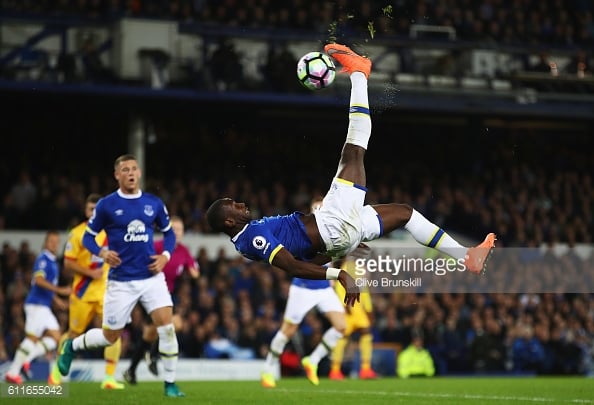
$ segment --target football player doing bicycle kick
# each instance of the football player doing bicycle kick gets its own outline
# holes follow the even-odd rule
[[[352,305],[359,299],[359,291],[353,278],[346,271],[331,267],[326,269],[322,265],[334,258],[342,258],[358,247],[361,242],[373,240],[396,229],[404,227],[419,243],[437,250],[463,262],[469,271],[479,274],[485,271],[486,260],[494,247],[495,235],[490,232],[479,246],[467,248],[463,246],[409,205],[397,203],[365,205],[366,187],[366,173],[364,165],[364,158],[371,132],[371,120],[368,100],[367,83],[372,63],[368,58],[359,55],[346,46],[337,44],[327,44],[324,51],[342,65],[342,71],[350,75],[351,86],[348,129],[336,174],[324,199],[322,208],[314,213],[306,214],[297,212],[287,215],[253,219],[246,204],[229,198],[218,199],[207,210],[207,219],[212,229],[227,234],[238,251],[244,256],[252,260],[265,261],[288,272],[291,276],[312,279],[334,279],[339,281],[346,290],[345,304]]]

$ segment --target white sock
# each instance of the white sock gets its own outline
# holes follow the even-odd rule
[[[27,358],[30,353],[34,350],[35,344],[32,340],[27,337],[26,336],[17,349],[13,360],[7,372],[7,374],[14,376],[19,375],[21,369]]]
[[[368,143],[371,133],[371,121],[369,109],[369,105],[367,87],[367,79],[363,73],[359,72],[353,72],[350,76],[352,86],[351,89],[349,117],[349,124],[346,142],[363,147],[367,149]]]
[[[44,336],[40,341],[38,341],[27,357],[26,362],[30,362],[34,359],[45,354],[54,350],[57,346],[56,341],[52,338],[48,336]]]
[[[464,259],[468,249],[460,244],[439,227],[428,220],[421,214],[417,211],[413,209],[411,217],[405,226],[405,229],[413,236],[415,240],[424,245],[435,249],[456,259]]]
[[[317,365],[322,358],[329,354],[336,345],[338,341],[344,335],[333,327],[330,327],[324,334],[320,343],[318,344],[309,357],[312,362]]]
[[[164,381],[170,383],[175,382],[179,348],[174,326],[173,324],[166,325],[157,327],[158,336],[159,336],[158,348],[164,369]]]
[[[103,330],[98,328],[93,328],[73,340],[72,345],[74,351],[88,350],[105,347],[112,344],[105,338]]]
[[[283,351],[289,339],[284,333],[279,330],[272,339],[266,359],[265,364],[265,372],[274,373],[275,370],[279,363],[279,358]]]

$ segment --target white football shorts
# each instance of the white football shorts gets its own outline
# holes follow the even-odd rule
[[[46,330],[50,330],[61,331],[57,320],[50,308],[44,305],[32,304],[25,304],[24,308],[25,314],[25,334],[38,337],[42,337]]]
[[[284,315],[284,320],[292,324],[297,325],[301,323],[305,316],[312,308],[316,307],[321,313],[334,312],[345,312],[344,306],[340,301],[338,296],[332,287],[317,289],[312,289],[291,285],[289,291],[287,302]]]
[[[361,242],[373,240],[379,237],[382,232],[382,224],[378,214],[370,205],[364,205],[366,190],[350,182],[334,177],[330,189],[324,198],[322,207],[315,214],[316,220],[321,237],[326,247],[326,253],[333,258],[341,258],[356,249]]]
[[[130,322],[132,312],[137,302],[141,303],[147,313],[151,314],[154,310],[162,307],[173,306],[172,300],[166,284],[164,274],[161,272],[156,275],[149,278],[140,280],[122,281],[108,280],[107,286],[104,298],[103,317],[103,328],[113,330],[123,329],[126,324]]]

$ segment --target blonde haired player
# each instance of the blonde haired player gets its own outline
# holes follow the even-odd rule
[[[359,374],[359,379],[376,379],[377,375],[371,366],[372,355],[373,351],[373,336],[370,329],[373,309],[371,298],[369,291],[361,291],[360,302],[351,307],[345,305],[346,315],[346,328],[343,336],[337,343],[332,352],[331,359],[331,369],[328,377],[333,380],[343,380],[344,376],[341,369],[345,348],[354,332],[359,332],[359,347],[361,363]],[[340,268],[352,274],[354,267],[354,261],[347,257]],[[340,299],[344,301],[345,291],[338,283],[335,283],[335,290]]]
[[[103,299],[105,292],[109,267],[102,259],[94,255],[82,245],[82,240],[88,220],[91,216],[101,196],[93,193],[87,197],[85,205],[85,214],[87,219],[73,228],[70,232],[64,253],[64,269],[73,273],[72,292],[70,296],[69,317],[69,329],[60,340],[60,347],[66,338],[74,338],[84,333],[96,317],[102,320],[103,312]],[[114,344],[104,349],[105,367],[105,376],[101,384],[101,389],[123,389],[125,385],[116,381],[114,375],[121,351],[121,339],[118,339]],[[61,384],[61,375],[56,361],[48,378],[48,383],[54,385]],[[105,231],[101,231],[95,238],[98,246],[107,247],[107,237]]]

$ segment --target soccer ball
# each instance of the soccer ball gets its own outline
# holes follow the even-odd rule
[[[336,71],[335,65],[329,56],[323,53],[314,51],[306,54],[298,61],[297,68],[297,75],[298,79],[303,86],[310,90],[319,90],[330,86],[335,79]]]

